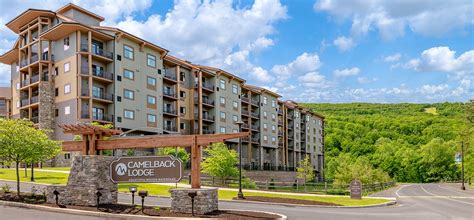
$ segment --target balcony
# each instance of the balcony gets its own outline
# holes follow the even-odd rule
[[[20,103],[22,108],[23,107],[30,105],[29,104],[29,99],[21,99]]]
[[[260,127],[258,126],[260,125],[251,125],[251,129],[255,131],[258,131]]]
[[[93,92],[93,98],[97,99],[104,100],[108,101],[113,102],[114,98],[113,94],[111,94],[103,92]]]
[[[163,89],[163,96],[167,98],[176,99],[177,99],[177,94],[175,93],[176,92],[170,89]]]
[[[242,142],[250,142],[250,137],[242,137]]]
[[[30,105],[33,104],[40,102],[39,101],[39,97],[37,94],[36,96],[32,96],[30,100]]]
[[[172,108],[166,107],[164,107],[163,112],[163,113],[168,115],[177,116],[177,111]]]
[[[215,121],[215,117],[210,115],[209,113],[206,113],[202,115],[202,120],[205,121],[209,122],[213,122]],[[200,118],[199,117],[199,114],[197,113],[194,114],[195,118],[196,119]]]
[[[242,102],[249,103],[250,101],[248,97],[246,97],[242,96],[241,99]]]
[[[254,99],[251,99],[251,104],[257,106],[259,105],[259,101]]]
[[[212,92],[214,92],[214,87],[215,89],[214,85],[212,85],[208,83],[202,83],[202,89],[205,90]],[[197,83],[195,83],[195,88],[198,88],[199,86],[199,84]]]
[[[248,129],[246,130],[250,129],[250,125],[246,123],[242,124],[242,129]]]
[[[281,121],[279,118],[278,123],[278,125],[281,126],[283,125],[282,119]]]
[[[259,113],[257,112],[251,112],[251,116],[255,118],[259,118]]]
[[[214,107],[214,101],[208,98],[203,97],[202,102],[204,104],[209,106]]]
[[[38,124],[39,122],[39,116],[32,116],[30,120],[35,124]]]
[[[251,141],[254,143],[259,143],[259,137],[251,137]]]
[[[278,146],[283,147],[284,145],[284,143],[280,141],[278,142]]]
[[[89,119],[90,117],[89,111],[88,110],[85,110],[81,111],[81,118],[84,119]]]
[[[247,110],[242,109],[241,112],[242,115],[249,116],[249,111]]]
[[[214,134],[215,132],[209,129],[204,129],[202,130],[203,134]]]
[[[89,90],[87,89],[82,89],[81,92],[81,96],[88,97],[89,95]]]
[[[92,120],[101,121],[109,122],[113,122],[114,117],[112,116],[114,115],[98,114],[94,112],[93,112],[92,116]]]
[[[38,61],[39,59],[38,55],[36,54],[31,56],[29,64],[31,64]]]
[[[293,130],[294,128],[294,126],[292,125],[288,125],[288,129]]]
[[[99,68],[94,68],[93,66],[92,71],[92,75],[100,78],[112,81],[114,80],[114,74],[105,72],[103,69]]]
[[[278,136],[283,136],[283,132],[282,131],[278,131]]]
[[[174,74],[169,71],[165,70],[164,77],[162,78],[175,82],[177,82],[177,78],[175,74]]]
[[[101,48],[97,47],[92,47],[92,54],[112,60],[113,60],[113,53],[105,50]],[[81,52],[88,52],[89,50],[89,45],[87,44],[81,44],[80,48]]]
[[[283,115],[283,110],[279,109],[278,112],[279,115]]]
[[[293,120],[294,118],[294,116],[293,115],[289,115],[287,116],[289,120]]]
[[[177,128],[175,126],[171,125],[164,125],[163,128],[165,131],[177,132]]]
[[[41,58],[42,61],[49,61],[49,52],[43,52]],[[51,61],[54,62],[54,55],[51,55]]]

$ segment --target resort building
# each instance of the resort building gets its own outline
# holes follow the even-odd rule
[[[9,87],[0,87],[0,118],[10,118],[11,112],[11,88]]]
[[[52,138],[60,140],[73,140],[72,135],[64,135],[58,125],[76,123],[89,123],[112,124],[126,135],[179,134],[206,134],[239,132],[239,126],[236,122],[243,121],[242,130],[251,132],[251,136],[242,140],[244,164],[246,169],[257,170],[285,170],[294,171],[300,160],[309,156],[318,174],[322,177],[324,158],[324,118],[320,115],[302,107],[294,102],[280,100],[281,95],[263,88],[246,84],[246,80],[219,68],[200,65],[169,55],[166,49],[118,28],[102,26],[103,17],[73,4],[69,4],[55,11],[28,9],[6,24],[9,29],[17,34],[18,38],[11,50],[0,56],[0,62],[11,65],[11,95],[0,89],[0,116],[31,119],[39,128],[55,130]],[[226,142],[230,148],[238,149],[238,139]],[[12,105],[11,111],[2,109],[5,105],[8,110],[10,97]]]

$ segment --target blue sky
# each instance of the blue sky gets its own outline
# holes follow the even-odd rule
[[[106,0],[97,3],[83,0],[72,1],[107,18],[103,25],[119,27],[169,49],[173,55],[198,63],[219,67],[247,79],[249,84],[262,86],[282,94],[284,98],[302,102],[375,102],[386,103],[409,102],[425,103],[451,101],[465,101],[474,98],[474,4],[468,0],[443,1],[439,0],[425,1],[356,0],[352,1],[316,0],[199,1]],[[27,4],[1,0],[0,8],[13,8],[0,16],[1,23],[5,23],[28,7],[56,10],[68,1],[47,0],[43,5],[34,0]],[[16,36],[4,26],[0,30],[0,53],[9,50]],[[0,84],[9,83],[8,70],[3,64],[0,68]]]

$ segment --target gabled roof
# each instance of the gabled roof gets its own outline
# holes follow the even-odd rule
[[[237,76],[219,68],[207,66],[205,65],[200,65],[198,64],[197,66],[202,69],[204,69],[208,70],[213,71],[219,74],[222,74],[232,79],[234,79],[242,83],[246,82],[245,80]]]
[[[105,20],[104,17],[98,15],[94,13],[79,6],[72,3],[70,3],[66,5],[57,10],[56,13],[60,14],[64,14],[66,12],[71,9],[74,9],[86,14],[100,21],[104,21]]]
[[[266,93],[274,96],[278,98],[282,96],[272,91],[261,87],[250,85],[246,85],[248,88],[259,91],[261,93]]]
[[[22,27],[30,22],[39,16],[50,17],[55,17],[56,13],[52,11],[48,10],[36,9],[28,9],[10,21],[6,23],[6,25],[9,29],[18,34],[21,27]]]
[[[17,60],[18,60],[18,49],[16,48],[14,48],[1,55],[0,56],[0,63],[1,63],[5,64],[10,65]]]
[[[114,37],[105,33],[96,30],[86,25],[80,23],[74,22],[63,22],[51,28],[47,31],[41,34],[40,36],[50,40],[57,40],[62,38],[66,36],[72,32],[78,30],[88,31],[92,31],[95,35],[95,37],[96,37],[103,40],[112,40],[115,38]]]
[[[187,67],[192,69],[193,68],[197,68],[196,66],[189,61],[184,60],[176,57],[169,54],[166,54],[166,55],[163,59],[166,61],[179,65],[187,66]]]

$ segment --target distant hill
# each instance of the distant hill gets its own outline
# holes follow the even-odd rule
[[[395,104],[372,104],[368,103],[328,104],[301,103],[305,106],[326,116],[325,139],[326,165],[326,177],[331,179],[335,178],[344,171],[339,170],[343,163],[352,163],[359,159],[360,163],[370,163],[374,169],[382,170],[398,181],[411,182],[430,182],[444,180],[459,179],[459,169],[454,160],[455,155],[459,147],[458,134],[463,124],[464,103],[411,104],[407,103]]]

